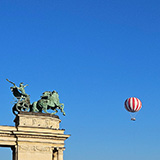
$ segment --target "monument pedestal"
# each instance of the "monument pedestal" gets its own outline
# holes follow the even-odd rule
[[[15,127],[4,126],[0,126],[0,146],[7,146],[12,148],[13,154],[13,160],[63,160],[64,142],[66,139],[70,137],[70,135],[68,135],[64,134],[64,130],[59,129],[59,124],[61,121],[58,116],[44,113],[21,112],[20,112],[16,117],[14,121],[15,123]]]

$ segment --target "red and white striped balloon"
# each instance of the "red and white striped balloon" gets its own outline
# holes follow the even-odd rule
[[[125,109],[130,112],[137,112],[141,109],[142,105],[141,101],[137,98],[133,97],[126,99],[125,103],[124,106],[125,104]]]

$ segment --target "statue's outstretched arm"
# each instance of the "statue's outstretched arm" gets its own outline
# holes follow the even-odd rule
[[[29,85],[27,84],[24,86],[24,88]]]
[[[7,79],[6,80],[15,86],[16,86],[15,83],[12,82]]]

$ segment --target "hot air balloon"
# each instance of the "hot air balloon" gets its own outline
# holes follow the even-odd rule
[[[135,121],[136,120],[135,115],[134,113],[139,111],[141,109],[142,105],[141,101],[137,98],[133,97],[131,97],[127,99],[126,100],[124,104],[125,108],[128,112],[130,112],[132,122],[133,121]]]

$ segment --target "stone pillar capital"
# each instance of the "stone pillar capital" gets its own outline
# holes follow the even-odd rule
[[[65,147],[58,147],[57,150],[60,151],[64,151],[65,149]]]

